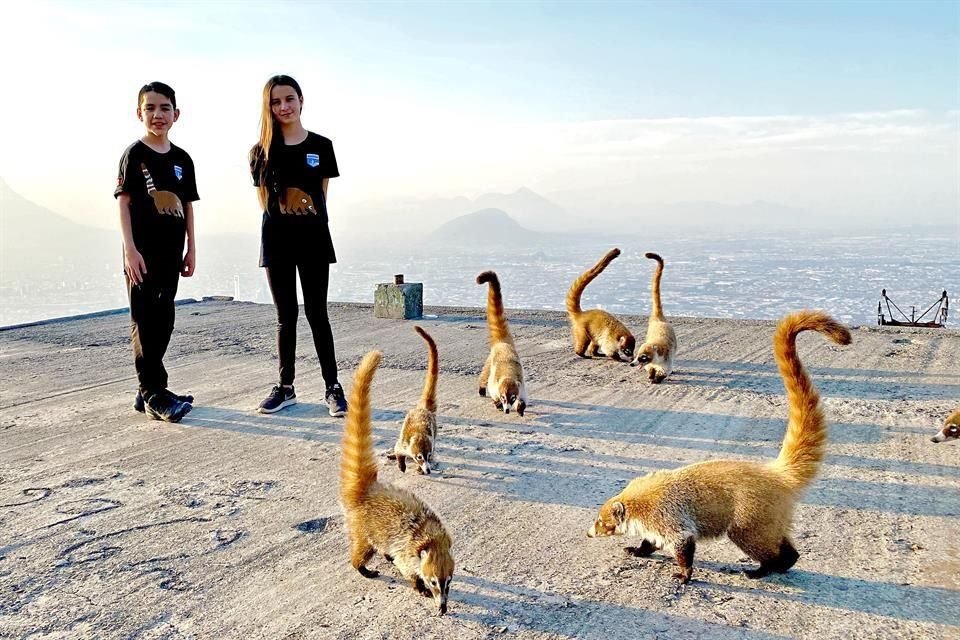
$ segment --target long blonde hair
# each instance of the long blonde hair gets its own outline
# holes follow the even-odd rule
[[[257,179],[257,188],[258,196],[261,206],[266,210],[268,206],[269,194],[275,180],[270,170],[270,159],[277,145],[283,143],[279,125],[274,118],[271,108],[272,89],[277,86],[288,86],[293,88],[302,100],[302,90],[296,80],[286,75],[274,75],[266,82],[262,94],[262,103],[259,142],[251,151],[250,163],[252,171]]]

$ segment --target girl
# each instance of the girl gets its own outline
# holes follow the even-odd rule
[[[260,266],[264,267],[277,313],[277,336],[280,381],[258,407],[259,413],[272,413],[297,402],[293,386],[295,371],[296,327],[299,309],[296,288],[296,275],[299,270],[306,317],[310,325],[326,388],[325,397],[331,416],[343,416],[347,408],[343,390],[338,381],[333,337],[327,313],[327,295],[330,263],[337,262],[328,225],[326,198],[329,178],[340,176],[330,139],[305,130],[300,119],[303,102],[301,87],[291,76],[278,75],[270,78],[264,87],[259,141],[250,152],[251,173],[263,210]]]

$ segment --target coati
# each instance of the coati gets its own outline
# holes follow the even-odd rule
[[[350,539],[352,565],[363,577],[374,578],[378,573],[365,566],[376,551],[391,561],[418,592],[435,600],[441,615],[446,612],[449,590],[455,564],[451,552],[452,540],[437,515],[411,492],[377,481],[378,471],[373,449],[370,400],[369,396],[372,379],[381,357],[380,351],[373,351],[365,355],[355,374],[346,419],[340,477],[340,494]]]
[[[586,286],[602,273],[611,262],[620,255],[620,250],[615,248],[606,253],[599,262],[576,279],[571,286],[566,299],[566,307],[571,326],[574,350],[576,354],[582,357],[590,357],[600,355],[628,362],[634,358],[635,338],[625,325],[608,312],[598,309],[583,311],[581,307],[581,297]]]
[[[288,215],[318,215],[312,198],[309,194],[295,187],[290,187],[285,190],[279,200],[279,206],[281,214]]]
[[[174,193],[170,191],[162,191],[156,189],[152,176],[144,163],[141,163],[140,167],[145,179],[147,191],[151,197],[158,213],[183,218],[184,212],[182,204],[178,196]]]
[[[426,341],[428,348],[428,365],[426,378],[420,400],[416,408],[407,413],[400,433],[392,453],[388,454],[388,458],[395,459],[401,472],[406,472],[406,458],[410,458],[417,465],[419,473],[430,474],[437,432],[436,411],[436,389],[439,370],[437,346],[431,336],[419,326],[414,326],[415,331]]]
[[[948,416],[944,423],[944,426],[938,434],[931,438],[931,441],[937,443],[948,440],[960,438],[960,408]]]
[[[645,339],[642,345],[637,349],[635,358],[630,365],[645,367],[650,381],[657,384],[661,383],[673,370],[673,363],[677,345],[676,337],[672,327],[662,313],[660,286],[664,264],[663,260],[658,254],[649,252],[644,257],[656,261],[657,265],[652,282],[652,307]]]
[[[495,272],[485,271],[477,276],[477,284],[489,283],[486,314],[491,346],[490,352],[483,366],[479,381],[479,396],[489,395],[498,409],[508,413],[512,407],[522,418],[528,401],[523,369],[504,315],[500,282]]]
[[[795,338],[800,332],[812,330],[822,333],[838,344],[850,344],[851,336],[847,329],[822,312],[802,311],[785,316],[779,323],[774,336],[775,359],[784,382],[790,409],[786,432],[778,458],[768,463],[722,460],[702,462],[667,471],[659,471],[632,480],[624,490],[603,505],[587,535],[593,537],[620,535],[642,536],[640,547],[627,547],[627,553],[644,557],[665,546],[672,546],[680,571],[673,576],[685,583],[691,579],[696,540],[727,536],[750,557],[759,562],[759,568],[745,572],[750,578],[759,578],[773,572],[786,572],[800,557],[788,536],[795,506],[803,491],[814,479],[825,453],[827,427],[817,392],[797,355]]]

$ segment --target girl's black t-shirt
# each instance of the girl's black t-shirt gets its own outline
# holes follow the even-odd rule
[[[148,265],[180,270],[182,263],[186,226],[185,221],[185,205],[199,199],[193,161],[184,150],[172,144],[166,153],[158,153],[138,139],[125,150],[120,160],[115,197],[126,192],[130,197],[131,226],[135,245]]]
[[[270,161],[270,170],[267,177],[268,205],[262,220],[260,267],[268,267],[282,260],[300,261],[315,260],[335,264],[336,257],[329,229],[327,209],[322,187],[323,179],[340,176],[331,140],[309,131],[307,138],[297,145],[277,145]],[[250,167],[254,185],[259,186],[259,159],[261,155],[259,143],[250,152]]]

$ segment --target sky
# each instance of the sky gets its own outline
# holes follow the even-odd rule
[[[371,203],[411,198],[470,197],[527,187],[581,213],[614,204],[627,213],[630,205],[700,201],[736,204],[762,200],[810,210],[812,216],[871,215],[899,216],[921,222],[928,216],[960,215],[960,2],[691,2],[581,3],[499,2],[415,3],[169,2],[38,2],[7,9],[0,30],[0,71],[5,89],[0,105],[0,177],[23,196],[83,223],[115,228],[118,210],[111,196],[121,151],[143,133],[135,114],[137,89],[145,82],[159,79],[175,87],[182,114],[170,137],[194,157],[201,199],[196,208],[200,232],[258,232],[259,212],[247,172],[246,151],[256,141],[262,85],[274,73],[292,74],[304,88],[304,125],[333,139],[342,176],[330,185],[331,216]]]

